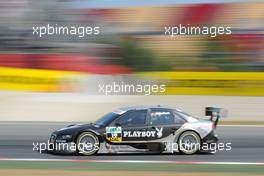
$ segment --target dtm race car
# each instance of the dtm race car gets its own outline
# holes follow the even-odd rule
[[[201,119],[190,115],[178,109],[156,106],[142,107],[127,107],[116,110],[105,115],[95,122],[88,124],[79,124],[71,125],[65,128],[60,129],[52,133],[49,141],[49,145],[52,152],[76,152],[85,155],[93,155],[97,153],[113,153],[136,152],[149,152],[168,153],[180,152],[186,154],[192,154],[203,150],[201,146],[205,144],[217,143],[218,139],[216,132],[216,127],[220,117],[224,116],[227,112],[223,109],[219,108],[207,107],[205,110],[205,116],[211,116],[210,119]]]

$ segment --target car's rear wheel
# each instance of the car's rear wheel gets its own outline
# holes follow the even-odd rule
[[[89,156],[90,155],[96,154],[98,152],[100,145],[99,139],[98,138],[94,133],[90,132],[83,132],[78,136],[76,144],[77,144],[77,152],[81,154]]]
[[[178,143],[179,151],[182,153],[189,155],[194,154],[200,150],[201,146],[201,141],[200,136],[196,133],[192,131],[187,131],[183,133],[182,133],[179,138]]]

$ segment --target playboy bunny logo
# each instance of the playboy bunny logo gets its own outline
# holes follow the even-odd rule
[[[155,128],[157,132],[157,137],[160,138],[162,137],[163,128],[158,129],[160,128]]]

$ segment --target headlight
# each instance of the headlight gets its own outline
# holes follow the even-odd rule
[[[72,135],[63,135],[62,134],[61,139],[68,139],[72,138]]]
[[[52,142],[54,142],[56,138],[56,134],[52,134],[50,137],[50,142],[54,143]]]

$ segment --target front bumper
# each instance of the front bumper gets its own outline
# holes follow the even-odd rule
[[[76,147],[75,143],[72,142],[68,143],[58,143],[60,142],[50,143],[49,141],[49,145],[48,152],[53,153],[75,153],[76,151]]]
[[[76,144],[71,140],[73,139],[63,139],[57,138],[59,137],[55,134],[52,134],[49,140],[48,145],[48,152],[55,153],[75,153],[76,151]]]

